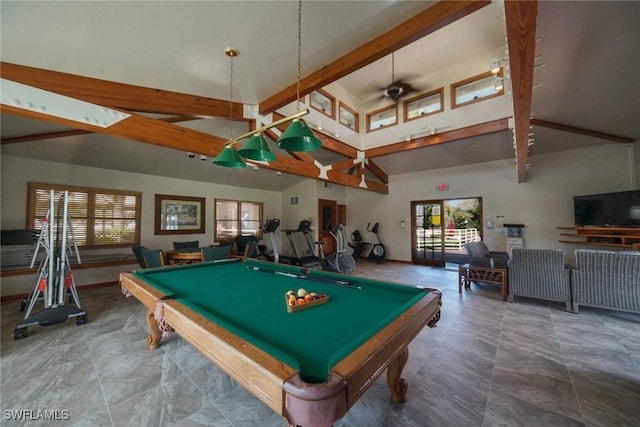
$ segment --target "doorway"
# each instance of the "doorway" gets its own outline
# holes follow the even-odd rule
[[[466,260],[465,243],[481,240],[482,208],[482,200],[479,196],[470,198],[411,201],[412,222],[412,263],[438,267],[444,267],[447,262],[454,263],[462,263]]]
[[[441,200],[411,202],[412,222],[412,263],[437,267],[443,267],[445,264],[444,231],[444,222],[441,217],[444,212],[444,202]]]
[[[334,200],[318,199],[318,216],[319,220],[318,229],[318,240],[324,242],[323,248],[326,257],[336,251],[336,243],[330,232],[338,223],[338,203]]]

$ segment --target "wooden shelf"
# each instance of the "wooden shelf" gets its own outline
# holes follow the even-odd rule
[[[560,230],[569,230],[573,233],[560,232],[560,236],[571,237],[573,240],[559,240],[560,243],[565,243],[592,246],[601,246],[606,247],[630,249],[635,245],[640,244],[640,227],[589,227],[556,227]]]

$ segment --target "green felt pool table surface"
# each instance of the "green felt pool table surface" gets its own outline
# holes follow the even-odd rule
[[[199,263],[175,267],[137,271],[135,275],[171,299],[176,300],[204,317],[225,328],[299,371],[303,380],[310,383],[324,382],[333,366],[424,296],[425,291],[420,288],[387,283],[353,276],[345,276],[319,271],[308,272],[309,277],[346,280],[350,282],[349,287],[281,275],[272,271],[300,274],[302,270],[298,267],[248,260],[245,262]],[[309,292],[324,293],[330,297],[327,303],[293,313],[287,311],[285,293],[289,290],[297,291],[301,287]]]

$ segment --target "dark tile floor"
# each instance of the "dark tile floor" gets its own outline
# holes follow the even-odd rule
[[[391,263],[381,265],[359,261],[356,274],[387,280],[439,288],[443,291],[442,317],[436,329],[426,329],[413,341],[404,375],[409,383],[408,402],[399,406],[391,403],[383,375],[336,426],[340,427],[511,426],[640,426],[640,316],[626,313],[584,308],[579,315],[564,312],[564,305],[517,298],[515,303],[501,302],[498,289],[474,284],[460,296],[457,289],[457,271]],[[286,422],[252,396],[176,335],[166,340],[158,351],[145,351],[146,324],[144,307],[133,298],[125,299],[117,286],[80,291],[80,298],[90,317],[89,323],[77,327],[73,321],[45,328],[31,327],[26,339],[13,341],[13,329],[21,317],[17,300],[2,304],[0,362],[2,425],[117,426],[214,426],[218,427],[285,426]],[[10,421],[13,411],[26,411],[35,419],[43,411],[58,410],[59,417],[69,416],[68,421]]]

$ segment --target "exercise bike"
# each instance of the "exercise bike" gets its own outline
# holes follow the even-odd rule
[[[315,243],[318,243],[321,262],[321,266],[324,271],[328,271],[345,274],[353,274],[355,266],[355,261],[353,257],[347,254],[346,243],[342,226],[342,224],[340,224],[329,232],[336,241],[336,252],[325,258],[323,246],[326,242],[320,241]]]
[[[379,264],[386,262],[386,249],[384,245],[381,241],[378,232],[379,227],[379,223],[376,222],[372,228],[369,222],[366,230],[376,235],[377,243],[373,243],[373,245],[369,253],[367,258],[371,261],[375,261]]]

